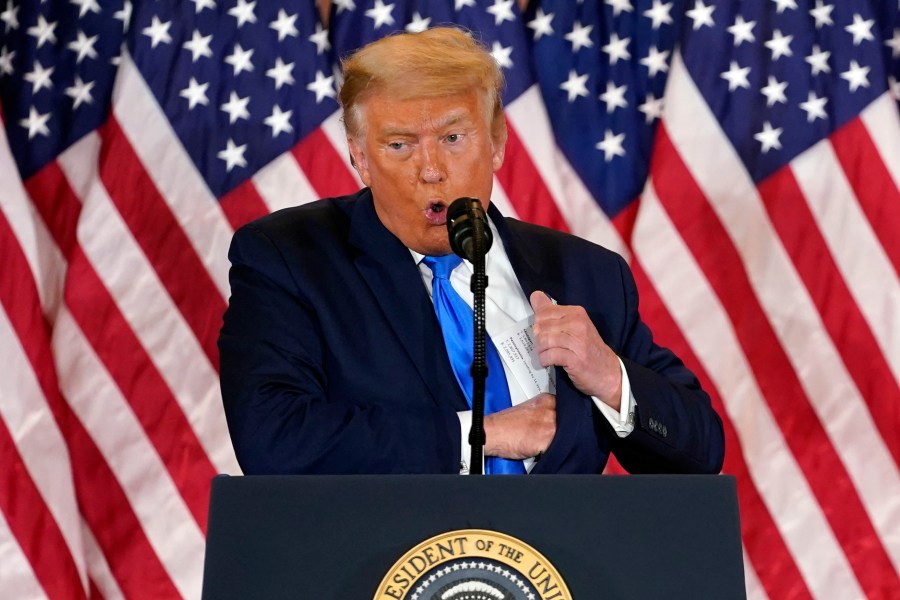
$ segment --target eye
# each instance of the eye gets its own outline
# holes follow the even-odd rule
[[[461,140],[463,136],[461,136],[463,135],[458,133],[454,133],[446,136],[446,141],[452,144],[457,142]]]
[[[405,144],[402,142],[389,142],[387,146],[393,150],[400,150],[404,148]]]

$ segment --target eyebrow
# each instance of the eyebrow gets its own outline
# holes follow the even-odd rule
[[[435,126],[439,129],[454,125],[464,121],[469,118],[465,111],[460,111],[446,116],[441,120],[435,122]],[[380,135],[390,137],[410,137],[415,135],[412,131],[396,126],[389,125],[378,133]]]

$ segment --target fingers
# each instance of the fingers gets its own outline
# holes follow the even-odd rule
[[[519,459],[536,456],[548,448],[556,432],[556,398],[550,394],[540,394],[534,398],[508,409],[486,416],[484,421],[486,437],[485,455],[498,456],[511,459]]]

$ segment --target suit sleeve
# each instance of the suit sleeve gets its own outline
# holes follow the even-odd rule
[[[246,474],[335,473],[458,473],[460,444],[459,422],[455,412],[426,402],[408,404],[370,401],[364,397],[342,397],[330,390],[338,386],[329,381],[326,341],[315,309],[284,257],[269,237],[251,225],[237,231],[229,255],[232,264],[230,279],[232,294],[219,340],[223,400],[231,438],[240,465]]]
[[[626,312],[622,334],[623,344],[617,350],[626,368],[636,403],[633,432],[625,438],[616,438],[613,442],[613,451],[622,466],[632,473],[717,473],[721,470],[724,458],[724,437],[721,419],[712,408],[709,396],[703,391],[697,378],[674,353],[654,343],[650,329],[641,321],[638,310],[638,293],[631,273],[624,261],[620,258]]]

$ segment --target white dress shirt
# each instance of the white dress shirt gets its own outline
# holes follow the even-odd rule
[[[486,289],[485,308],[485,326],[488,334],[493,338],[534,314],[533,310],[520,285],[493,223],[489,223],[495,240],[484,260],[489,283]],[[612,426],[619,437],[625,437],[633,431],[633,424],[635,400],[632,394],[628,377],[621,360],[619,360],[622,376],[622,400],[617,411],[596,397],[592,397],[594,404]],[[464,260],[451,274],[450,281],[453,288],[472,309],[474,303],[473,294],[470,289],[470,280],[473,273],[473,266],[469,261]],[[467,473],[471,454],[468,436],[471,426],[471,410],[457,413],[460,420],[462,436],[461,451],[461,473]],[[530,399],[516,380],[505,361],[504,369],[510,392],[511,402],[513,406]],[[416,262],[428,293],[431,298],[433,273],[422,261],[425,255],[409,250]],[[526,470],[530,471],[534,463],[534,456],[524,460]]]

